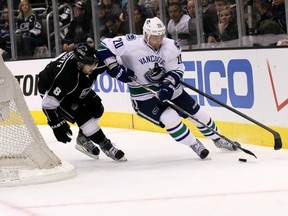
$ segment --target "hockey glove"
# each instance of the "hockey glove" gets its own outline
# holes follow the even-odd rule
[[[158,95],[160,101],[163,102],[165,101],[163,100],[171,100],[172,97],[175,89],[179,84],[180,78],[178,74],[172,71],[168,71],[170,72],[167,72],[162,83],[161,82],[160,89]]]
[[[48,122],[49,126],[53,129],[53,132],[55,136],[59,142],[64,142],[62,143],[70,142],[71,140],[70,136],[72,136],[72,132],[70,128],[70,127],[66,121],[62,119],[59,119],[55,121],[50,121]]]
[[[135,75],[133,71],[129,69],[124,67],[123,65],[118,64],[117,66],[113,68],[110,74],[113,78],[114,77],[122,82],[127,83],[127,82],[131,82],[132,80],[128,77],[134,77]]]
[[[165,101],[163,100],[170,100],[172,97],[174,92],[174,88],[172,84],[169,82],[165,82],[165,81],[160,85],[160,89],[158,95],[160,101],[163,102]]]

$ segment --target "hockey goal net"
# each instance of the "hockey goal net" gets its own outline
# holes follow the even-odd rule
[[[11,186],[31,184],[52,182],[74,177],[76,174],[74,167],[68,163],[59,159],[49,148],[46,143],[34,121],[31,115],[17,80],[6,66],[3,60],[1,50],[0,51],[0,133],[0,186]]]

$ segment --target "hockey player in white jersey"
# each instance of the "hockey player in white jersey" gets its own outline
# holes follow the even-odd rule
[[[183,122],[181,117],[185,118],[194,123],[202,134],[206,137],[212,139],[217,147],[227,149],[233,151],[237,149],[233,145],[210,130],[195,121],[189,117],[182,114],[173,109],[164,101],[168,99],[178,106],[185,110],[203,123],[220,133],[214,121],[203,110],[200,106],[187,92],[183,90],[183,86],[178,82],[182,79],[185,68],[181,58],[181,50],[178,44],[174,41],[165,37],[166,28],[160,19],[155,17],[146,19],[143,28],[143,35],[138,35],[130,34],[113,38],[107,38],[102,41],[98,49],[99,56],[110,69],[109,74],[119,80],[128,84],[133,107],[138,115],[166,129],[169,134],[177,141],[192,148],[201,159],[206,158],[209,152],[199,140],[191,133],[189,129]],[[158,93],[158,98],[152,93],[137,83],[145,85]],[[131,80],[130,77],[136,78],[137,82]]]

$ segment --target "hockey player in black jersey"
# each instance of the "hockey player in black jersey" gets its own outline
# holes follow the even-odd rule
[[[77,123],[79,129],[79,133],[76,140],[76,149],[93,158],[98,160],[100,151],[95,144],[98,144],[102,151],[109,157],[117,161],[126,161],[124,152],[114,147],[109,139],[108,140],[98,124],[104,110],[101,99],[92,89],[93,84],[99,74],[104,72],[107,69],[104,63],[98,60],[97,51],[85,44],[79,44],[73,51],[63,53],[53,61],[51,61],[39,75],[38,89],[42,99],[42,108],[47,118],[49,126],[53,129],[54,134],[58,141],[66,143],[71,141],[72,132],[67,121],[73,123]]]

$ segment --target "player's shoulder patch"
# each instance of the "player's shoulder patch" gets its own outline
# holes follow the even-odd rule
[[[174,41],[174,44],[178,50],[181,50],[179,43],[176,41]]]
[[[126,34],[126,37],[127,41],[131,41],[136,39],[136,35],[134,34]]]

